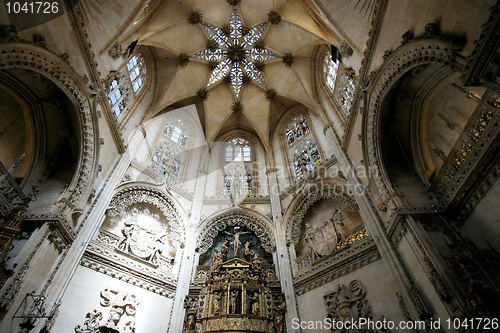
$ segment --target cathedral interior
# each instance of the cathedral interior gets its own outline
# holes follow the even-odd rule
[[[4,2],[0,16],[0,332],[121,333],[125,332],[477,332],[498,328],[500,280],[500,2],[489,0],[59,0],[25,8],[22,2]],[[392,327],[327,327],[329,322],[364,321],[397,323]],[[404,322],[422,324],[409,329],[397,325]]]

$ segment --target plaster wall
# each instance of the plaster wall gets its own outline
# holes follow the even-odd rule
[[[392,279],[388,273],[386,266],[382,260],[379,260],[348,274],[297,297],[300,320],[305,321],[323,321],[327,316],[327,311],[323,300],[323,296],[337,288],[341,284],[348,286],[350,282],[358,279],[366,292],[366,296],[373,318],[377,318],[383,315],[387,320],[391,320],[397,323],[403,320],[401,312],[398,306],[398,300]],[[329,333],[332,331],[325,329],[313,330],[307,329],[303,332]]]
[[[124,291],[136,295],[136,298],[139,302],[135,316],[135,326],[137,332],[167,332],[169,314],[173,303],[172,299],[166,298],[137,287],[103,274],[99,273],[85,267],[79,266],[76,271],[61,302],[60,311],[54,326],[51,332],[73,332],[75,327],[84,323],[86,319],[85,315],[95,309],[103,314],[103,321],[106,321],[109,311],[109,307],[103,307],[100,303],[101,297],[99,293],[108,286],[111,290]],[[123,325],[126,319],[130,320],[134,318],[124,315],[118,325]]]
[[[498,225],[500,222],[500,206],[498,203],[498,198],[500,198],[500,181],[498,178],[496,181],[473,211],[463,226],[462,229],[463,234],[472,240],[479,248],[488,249],[492,247],[498,252],[500,252],[500,232]]]

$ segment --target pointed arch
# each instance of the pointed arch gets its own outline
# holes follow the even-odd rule
[[[208,218],[199,226],[198,230],[197,249],[199,253],[204,253],[212,246],[213,240],[219,232],[230,226],[246,226],[249,230],[253,231],[260,240],[263,247],[267,252],[271,253],[275,251],[276,245],[274,237],[274,228],[270,220],[256,212],[249,210],[239,208],[235,209],[230,209],[221,213],[212,216]]]

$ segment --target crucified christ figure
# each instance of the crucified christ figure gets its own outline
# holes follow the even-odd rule
[[[246,234],[251,232],[236,232],[233,234],[226,231],[224,231],[225,233],[234,237],[233,246],[234,257],[237,257],[238,250],[240,245],[241,245],[240,239],[240,235]]]

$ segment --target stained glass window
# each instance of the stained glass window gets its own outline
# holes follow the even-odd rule
[[[322,163],[320,155],[315,143],[313,139],[309,139],[302,142],[297,146],[293,153],[293,164],[296,176],[299,178],[303,177],[305,172],[313,171],[315,167],[320,165]]]
[[[167,181],[172,182],[176,181],[180,170],[181,162],[179,151],[170,143],[164,142],[159,144],[154,153],[151,160],[151,169],[160,173],[161,174],[166,176]]]
[[[338,60],[334,62],[331,57],[331,53],[328,52],[325,57],[323,70],[325,75],[325,82],[327,86],[335,96],[336,99],[343,111],[349,116],[350,112],[356,88],[352,78],[345,74],[338,75],[339,67]]]
[[[341,107],[348,116],[350,113],[351,108],[354,96],[354,93],[356,88],[354,83],[353,80],[346,75],[344,75],[343,80],[343,84],[342,88],[338,90],[338,98],[337,98]]]
[[[320,154],[312,136],[308,122],[304,115],[299,114],[290,120],[290,121],[286,127],[284,135],[288,143],[290,157],[296,177],[300,178],[304,177],[304,173],[312,171],[322,163]]]
[[[184,148],[186,145],[188,138],[188,132],[186,126],[179,120],[170,120],[165,127],[164,131],[164,135],[177,144]]]
[[[292,146],[295,142],[299,140],[305,135],[309,134],[309,126],[304,116],[300,115],[293,118],[290,122],[286,128],[286,136],[289,146]]]
[[[224,195],[230,195],[247,196],[252,194],[252,177],[246,165],[232,165],[226,169],[224,177]]]

